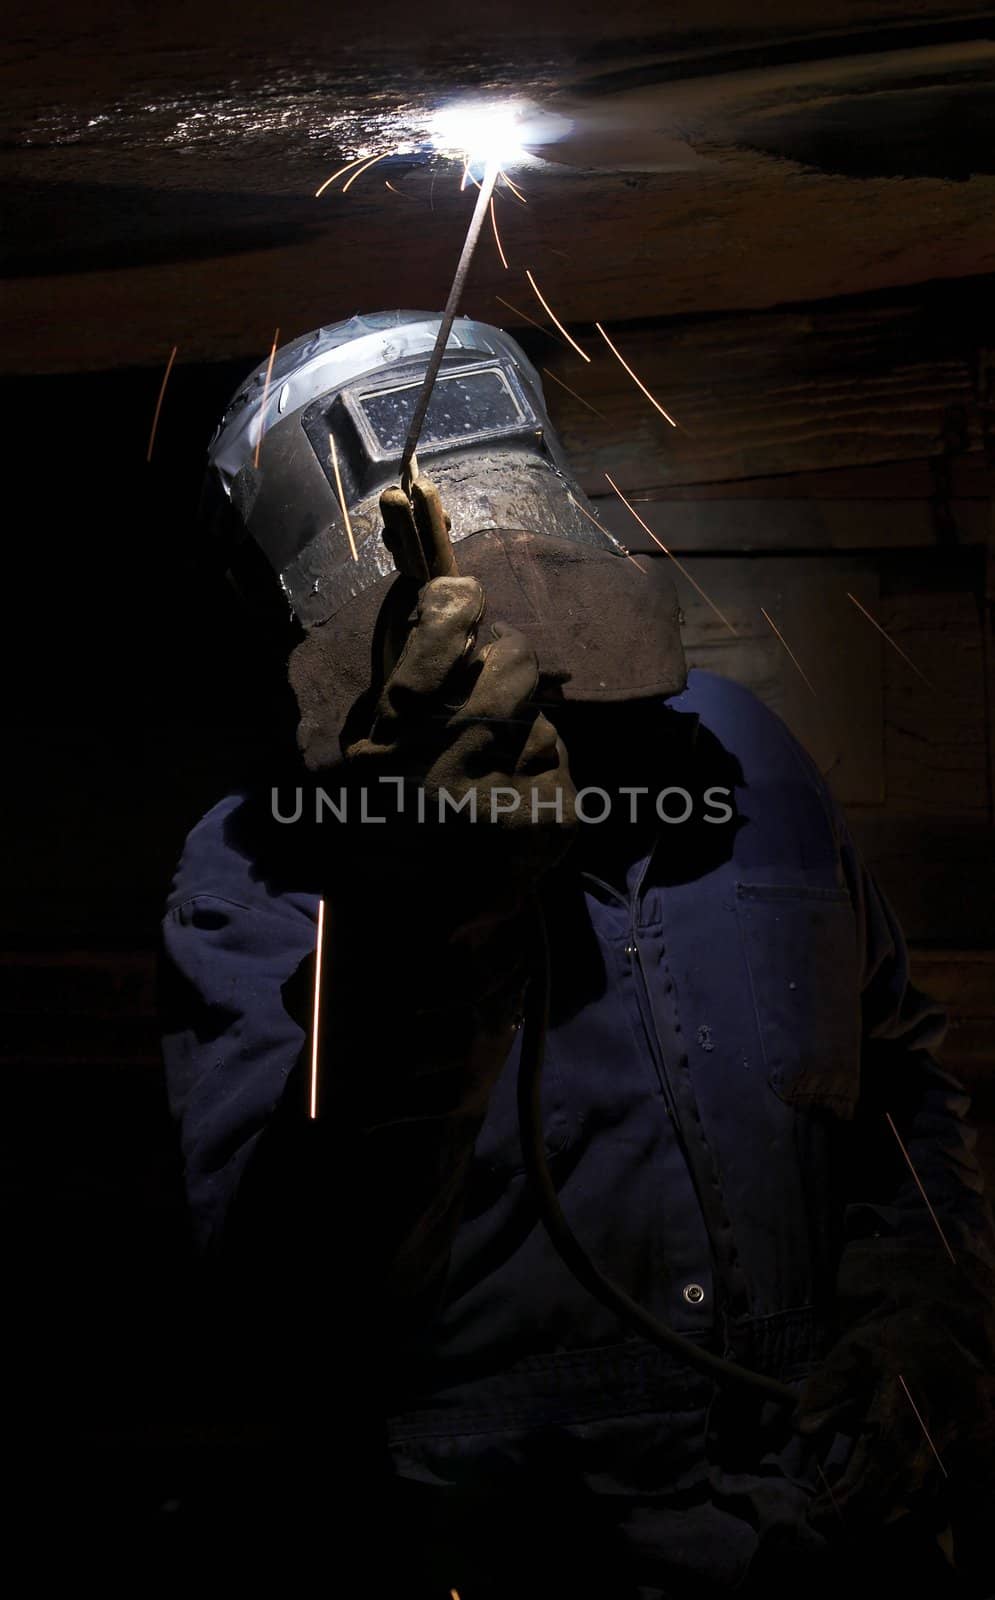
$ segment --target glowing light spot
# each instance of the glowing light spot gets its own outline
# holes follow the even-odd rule
[[[519,125],[520,108],[514,104],[468,102],[444,108],[435,113],[431,123],[431,137],[436,149],[441,153],[466,159],[468,167],[495,163],[502,168],[524,158]]]

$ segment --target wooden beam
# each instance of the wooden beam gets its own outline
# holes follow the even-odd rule
[[[762,557],[747,561],[704,557],[681,560],[687,574],[672,569],[683,615],[683,635],[689,665],[731,678],[748,688],[781,717],[832,782],[839,799],[846,804],[878,806],[885,800],[882,685],[880,640],[855,612],[846,597],[848,588],[873,612],[879,606],[878,578],[866,564],[841,557]],[[735,630],[732,634],[693,584],[697,583]],[[797,659],[797,666],[763,614],[765,608]]]
[[[581,337],[590,365],[560,346],[542,347],[530,336],[532,355],[583,399],[551,383],[547,396],[554,422],[589,494],[605,494],[605,471],[624,489],[655,496],[679,487],[926,459],[947,466],[953,425],[967,430],[965,445],[980,452],[973,372],[976,351],[991,337],[995,284],[987,280],[949,298],[933,293],[675,323],[619,325],[606,330],[624,358],[680,426],[674,429],[656,412],[596,333]],[[591,413],[584,400],[603,414],[605,422]]]
[[[938,537],[931,503],[924,499],[887,500],[722,498],[698,499],[668,497],[659,493],[632,501],[642,518],[673,551],[729,553],[846,550],[872,550],[934,547]],[[607,529],[633,551],[651,551],[657,547],[615,495],[593,497],[597,517]],[[948,506],[963,545],[984,545],[987,539],[988,503],[982,500],[955,500]]]
[[[865,859],[895,909],[908,940],[937,946],[995,948],[995,853],[992,848],[992,830],[984,820],[971,821],[952,818],[904,817],[850,813],[850,828]]]

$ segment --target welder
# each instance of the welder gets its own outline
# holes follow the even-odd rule
[[[194,1226],[229,1321],[202,1358],[209,1371],[235,1371],[245,1419],[276,1418],[247,1497],[288,1539],[374,1594],[645,1597],[833,1591],[854,1576],[961,1594],[951,1536],[990,1464],[995,1236],[959,1085],[935,1063],[943,1014],[911,986],[903,937],[820,774],[777,718],[740,686],[685,666],[675,592],[664,561],[635,562],[596,522],[549,423],[537,373],[506,333],[463,318],[454,323],[417,452],[448,519],[454,562],[447,576],[406,568],[384,510],[439,318],[401,312],[354,319],[293,342],[242,385],[211,444],[208,492],[212,537],[239,595],[284,637],[297,724],[284,764],[214,807],[187,838],[165,915],[165,1056]],[[564,1215],[592,1261],[659,1323],[686,1340],[685,1353],[641,1335],[572,1273],[545,1229],[516,1113],[516,1078],[542,962],[549,982],[539,1109],[544,1160]],[[718,1383],[691,1355],[719,1356],[759,1382]]]

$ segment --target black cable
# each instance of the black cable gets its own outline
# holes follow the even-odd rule
[[[701,1348],[663,1324],[603,1274],[590,1259],[571,1230],[562,1211],[546,1160],[541,1111],[541,1078],[548,1021],[550,981],[549,951],[544,919],[537,901],[534,907],[535,960],[526,995],[517,1090],[519,1125],[526,1172],[543,1224],[553,1244],[568,1268],[587,1290],[647,1339],[720,1383],[743,1385],[793,1409],[798,1397],[790,1385],[749,1370]]]

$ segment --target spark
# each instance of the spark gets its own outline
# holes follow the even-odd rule
[[[318,913],[315,955],[315,970],[312,1023],[310,1089],[309,1112],[310,1120],[317,1119],[319,1037],[319,1018],[323,951],[325,900],[321,897],[318,904]]]
[[[544,246],[553,253],[556,254],[564,259],[569,259],[568,253],[550,245]]]
[[[571,337],[563,326],[558,320],[539,290],[530,271],[526,270],[526,275],[538,299],[555,325],[584,361],[590,364],[591,359]]]
[[[843,1521],[842,1513],[831,1486],[828,1481],[821,1467],[816,1462],[816,1469],[820,1478],[841,1521]]]
[[[349,513],[344,494],[333,434],[329,432],[329,440],[330,452],[336,484],[340,505],[353,559],[358,562],[358,555]]]
[[[549,369],[542,367],[542,372],[549,377],[596,416],[603,420],[608,421],[605,416],[579,394],[567,385],[554,373]]]
[[[393,193],[414,203],[418,203],[415,196],[409,195],[398,189],[389,180],[385,180],[385,187]]]
[[[568,492],[568,497],[577,509],[605,535],[606,531],[598,519],[589,512],[573,495]],[[624,550],[626,558],[632,562],[643,575],[648,576],[648,572],[624,546],[619,547]]]
[[[166,387],[177,352],[178,347],[174,345],[169,356],[159,393],[151,428],[146,458],[147,463],[151,462],[152,455],[158,423]]]
[[[595,323],[595,326],[619,361],[622,366],[660,414],[675,428],[679,425],[659,403],[626,362],[616,347],[605,332],[600,323]]]
[[[910,1392],[902,1374],[898,1374],[899,1380],[920,1425],[927,1441],[945,1478],[949,1476],[938,1453],[927,1428],[924,1420]]]
[[[326,179],[315,193],[315,198],[319,198],[326,189],[339,178],[367,160],[365,155],[354,159],[339,169]]]
[[[682,574],[735,637],[739,637],[736,630],[687,570],[643,520],[623,494],[607,471],[605,477],[622,502],[644,530],[674,563]]]
[[[498,231],[495,213],[493,195],[490,202],[490,212],[493,231],[498,251],[503,267],[508,270],[508,263],[503,249]]]
[[[259,418],[259,434],[257,440],[254,461],[254,467],[258,470],[264,430],[265,411],[273,366],[279,338],[279,328],[277,327],[274,334],[273,342],[268,361]]]
[[[517,185],[512,181],[505,170],[501,169],[498,177],[502,177],[516,199],[518,199],[523,205],[527,205],[527,201],[523,193]]]
[[[905,1145],[895,1125],[890,1113],[885,1113],[886,1119],[898,1143],[906,1162],[909,1167],[921,1195],[952,1263],[956,1266],[956,1259],[937,1216],[919,1178],[918,1174]]]
[[[933,692],[937,692],[934,686],[916,666],[885,630],[871,615],[849,590],[847,596],[892,647],[902,658],[911,669]]]
[[[818,698],[811,683],[793,652],[782,634],[765,609],[760,607],[762,614],[780,641],[799,673],[814,698]]]
[[[466,185],[467,181],[473,183],[478,190],[482,187],[481,183],[474,175],[471,169],[472,158],[469,152],[466,156],[463,173],[460,185],[460,191],[462,192]]]
[[[384,159],[393,152],[389,151],[384,151],[368,160],[354,172],[352,174],[343,185],[342,194],[346,193],[359,176],[371,166]]]
[[[548,338],[552,339],[556,336],[550,334],[548,329],[544,327],[526,313],[509,302],[497,294],[494,298],[499,302],[531,325],[536,328]]]

